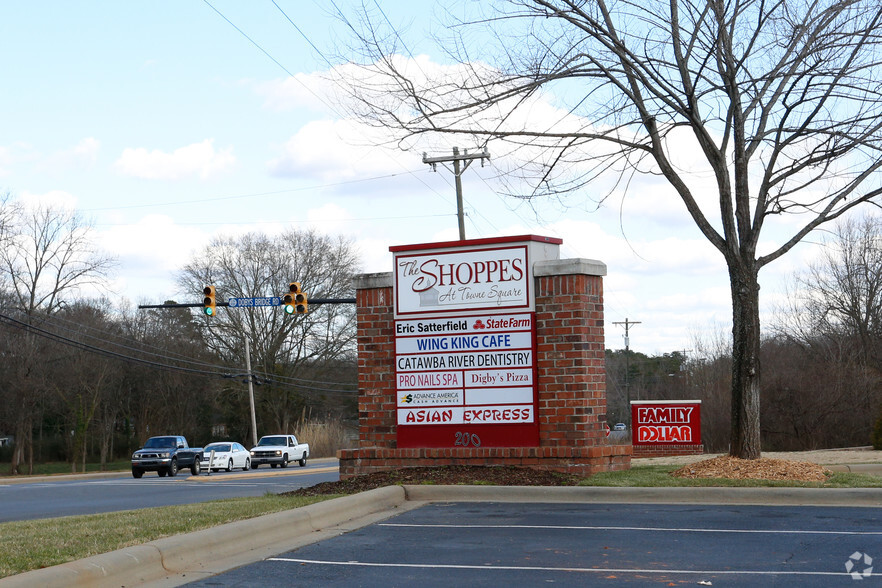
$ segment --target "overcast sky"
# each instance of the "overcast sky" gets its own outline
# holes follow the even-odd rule
[[[365,272],[392,271],[389,246],[457,239],[455,192],[452,173],[439,166],[437,173],[421,162],[422,152],[385,150],[372,146],[377,137],[339,113],[326,93],[334,91],[322,81],[329,47],[346,34],[318,0],[234,1],[79,2],[31,0],[0,3],[0,65],[6,90],[0,94],[0,187],[25,200],[49,200],[73,206],[94,222],[98,242],[120,260],[112,292],[133,302],[196,301],[200,294],[175,291],[175,272],[215,235],[260,231],[273,234],[288,226],[350,236],[358,246]],[[631,184],[627,197],[596,206],[601,190],[574,195],[569,208],[545,203],[535,211],[522,202],[506,200],[494,178],[504,163],[499,152],[486,168],[474,163],[463,176],[468,239],[527,233],[563,238],[562,256],[595,259],[606,263],[605,296],[607,348],[624,348],[622,321],[640,322],[631,329],[630,348],[650,354],[692,349],[694,334],[728,330],[730,321],[728,282],[722,258],[701,236],[670,189],[655,178],[639,178]],[[391,22],[410,22],[411,49],[429,68],[441,59],[422,40],[424,6],[409,2],[381,2]],[[783,290],[783,279],[813,253],[811,245],[801,247],[762,271],[764,317]]]

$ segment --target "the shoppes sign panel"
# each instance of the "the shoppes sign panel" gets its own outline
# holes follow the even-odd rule
[[[397,429],[397,447],[497,447],[538,445],[536,351],[535,320],[531,265],[536,259],[556,258],[559,240],[529,236],[464,242],[461,246],[446,244],[393,248],[395,271],[395,329]]]

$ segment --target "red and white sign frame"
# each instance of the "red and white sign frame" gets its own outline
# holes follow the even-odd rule
[[[675,445],[701,445],[701,433],[700,400],[654,400],[650,401],[631,401],[632,445],[654,446]]]
[[[530,235],[441,243],[389,247],[393,254],[396,367],[397,447],[502,447],[535,446],[539,445],[536,343],[532,263],[539,259],[557,259],[560,239]]]

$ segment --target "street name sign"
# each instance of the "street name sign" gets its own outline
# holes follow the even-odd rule
[[[236,298],[230,298],[227,302],[229,307],[233,308],[248,307],[258,307],[281,306],[281,297],[275,296],[273,297]]]

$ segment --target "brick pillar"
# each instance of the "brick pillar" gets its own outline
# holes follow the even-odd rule
[[[534,267],[536,282],[536,304],[539,418],[540,424],[540,445],[545,446],[572,447],[606,443],[606,427],[605,349],[602,278],[606,267],[598,262],[577,259],[539,262]]]
[[[358,373],[359,393],[359,447],[372,447],[395,448],[397,417],[395,397],[395,364],[392,277],[391,273],[361,275],[356,282]]]

